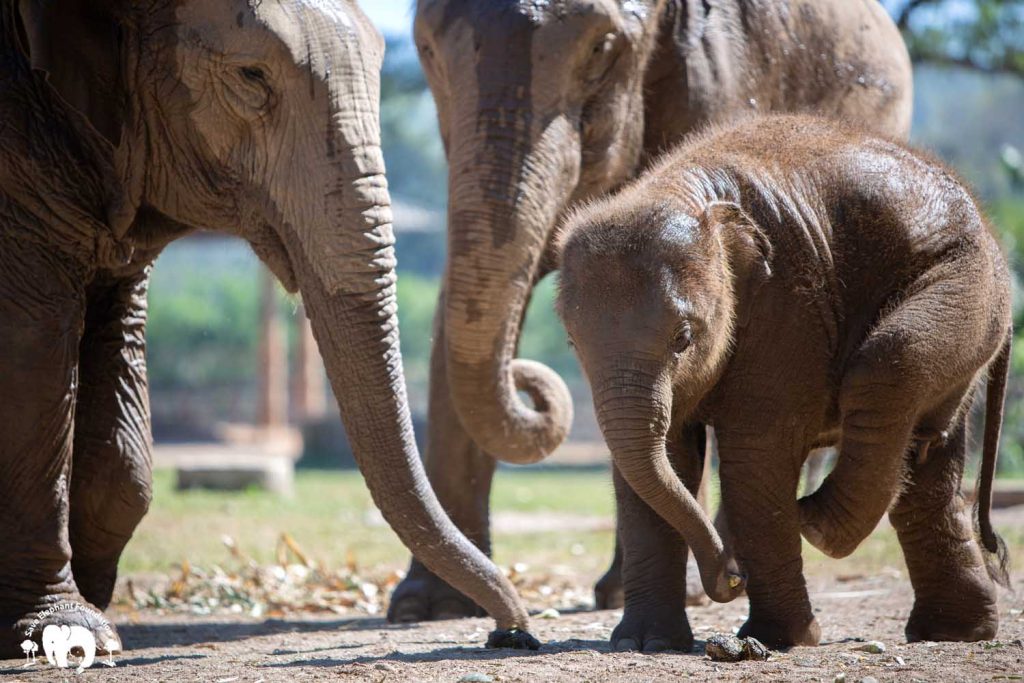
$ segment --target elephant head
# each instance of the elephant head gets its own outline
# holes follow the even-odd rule
[[[439,122],[449,162],[449,258],[445,288],[446,360],[453,401],[460,420],[475,442],[494,457],[513,462],[534,462],[551,452],[566,436],[571,418],[571,400],[562,379],[543,365],[513,359],[525,306],[534,281],[542,274],[544,253],[556,220],[569,204],[616,187],[634,171],[641,153],[643,134],[643,71],[653,48],[664,0],[567,0],[556,2],[418,0],[414,38],[438,108]],[[535,405],[526,405],[516,390],[528,392]]]
[[[402,366],[396,310],[394,236],[379,130],[379,77],[384,41],[352,0],[20,0],[23,35],[33,67],[45,73],[73,123],[106,166],[104,218],[117,253],[129,252],[154,226],[168,223],[226,231],[245,237],[289,290],[301,292],[355,455],[375,501],[402,540],[425,565],[485,606],[504,629],[526,628],[526,613],[509,582],[450,522],[427,484],[413,436]]]
[[[81,626],[74,626],[50,624],[42,630],[42,639],[44,652],[50,664],[58,668],[68,668],[68,656],[72,649],[79,648],[83,654],[81,661],[76,669],[79,674],[94,663],[96,651],[96,643],[91,631]]]
[[[737,597],[745,581],[704,510],[676,476],[665,449],[670,425],[700,422],[700,407],[728,361],[734,326],[742,325],[751,292],[766,278],[771,251],[765,237],[736,205],[724,202],[698,207],[682,201],[650,207],[648,199],[659,191],[642,185],[625,190],[621,199],[601,202],[578,213],[567,223],[561,248],[561,286],[557,307],[591,385],[597,417],[616,466],[633,490],[683,536],[697,559],[704,589],[711,598],[723,602]]]

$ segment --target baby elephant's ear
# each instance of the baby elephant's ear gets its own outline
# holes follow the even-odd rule
[[[762,284],[772,275],[771,263],[773,254],[772,247],[766,235],[740,206],[734,203],[716,201],[708,205],[701,219],[707,229],[713,230],[719,234],[725,247],[734,281],[734,295],[736,299],[736,318],[738,326],[744,326],[748,323],[755,297]]]

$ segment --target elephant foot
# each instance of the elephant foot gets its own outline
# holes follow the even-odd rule
[[[40,600],[36,606],[2,630],[7,635],[0,640],[0,658],[24,657],[23,643],[27,640],[37,643],[39,655],[43,653],[43,632],[49,626],[63,628],[82,627],[91,634],[95,642],[95,654],[105,654],[111,650],[120,652],[123,648],[116,628],[99,609],[85,600],[79,595],[48,596]]]
[[[969,642],[995,639],[999,624],[997,597],[995,586],[981,567],[954,578],[950,577],[936,597],[916,591],[914,606],[905,629],[907,642],[930,641],[946,641]]]
[[[485,611],[468,598],[419,565],[414,564],[406,578],[397,586],[392,594],[386,619],[391,623],[409,623],[422,621],[441,620],[486,616]]]
[[[624,604],[624,593],[622,581],[621,568],[620,564],[613,564],[597,582],[594,587],[595,608],[599,610],[616,609],[622,608]]]
[[[647,653],[666,651],[670,650],[688,652],[692,650],[694,638],[684,610],[681,606],[658,605],[654,607],[634,608],[627,608],[623,617],[612,633],[610,643],[613,651],[637,651]]]
[[[964,618],[958,613],[944,615],[920,611],[915,607],[905,628],[905,635],[908,642],[929,641],[933,642],[942,641],[971,642],[991,640],[995,638],[998,630],[999,621],[997,612],[994,608],[989,615],[979,618]]]
[[[741,627],[738,634],[739,638],[753,637],[770,648],[775,649],[793,646],[815,646],[819,644],[821,637],[821,630],[814,616],[807,618],[789,621],[751,618]]]
[[[846,557],[853,553],[866,535],[859,537],[855,537],[843,531],[841,526],[831,520],[830,516],[822,509],[816,494],[799,499],[799,509],[801,534],[811,545],[829,557],[839,559]]]

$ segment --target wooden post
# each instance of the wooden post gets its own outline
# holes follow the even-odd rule
[[[259,373],[260,383],[258,413],[257,418],[259,426],[266,428],[286,426],[288,418],[287,371],[286,344],[284,331],[278,310],[275,278],[266,267],[261,266],[260,271],[261,312],[260,318]]]
[[[300,425],[321,419],[326,413],[326,401],[323,365],[304,306],[300,306],[295,316],[297,331],[296,365],[293,381],[293,393],[292,397],[296,419]]]

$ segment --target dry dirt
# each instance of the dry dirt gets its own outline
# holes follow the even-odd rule
[[[1020,680],[1024,672],[1024,579],[1015,580],[1016,594],[1002,594],[999,641],[972,644],[932,643],[905,644],[902,631],[913,598],[906,578],[895,572],[881,575],[810,579],[812,597],[824,635],[822,646],[775,653],[768,662],[714,663],[703,656],[703,640],[714,633],[729,633],[744,620],[746,601],[689,609],[697,641],[692,653],[639,654],[609,652],[607,640],[621,613],[613,611],[567,613],[553,619],[535,619],[533,631],[545,644],[539,652],[490,651],[481,647],[492,622],[477,619],[394,626],[373,618],[260,620],[224,617],[157,616],[144,612],[114,614],[127,651],[117,657],[114,669],[96,664],[79,678],[100,681],[216,681],[220,683],[305,680],[433,681],[548,681],[769,680],[833,681],[841,671],[850,682],[872,677],[879,681]],[[75,680],[74,674],[51,669],[41,662],[26,670],[22,660],[0,662],[0,682]],[[864,640],[881,640],[886,648],[883,654],[869,654],[855,649]]]

